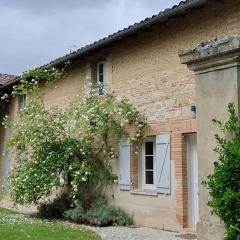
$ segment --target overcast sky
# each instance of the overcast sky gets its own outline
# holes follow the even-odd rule
[[[108,35],[154,14],[179,2],[179,0],[0,0],[0,73],[21,74],[22,72],[47,63],[51,60],[64,55],[76,49]]]

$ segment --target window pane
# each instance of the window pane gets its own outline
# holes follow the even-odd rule
[[[146,184],[154,184],[153,177],[153,171],[146,171]]]
[[[103,75],[99,75],[99,82],[102,83],[104,82],[104,76]]]
[[[153,170],[153,156],[146,156],[145,159],[145,169],[149,170]]]
[[[26,106],[26,95],[21,95],[19,96],[18,97],[18,106],[19,110],[23,110]]]
[[[99,74],[103,74],[104,66],[103,64],[99,64],[98,67],[99,68],[98,71]]]
[[[153,142],[152,141],[150,142],[146,142],[145,145],[145,155],[153,155]]]

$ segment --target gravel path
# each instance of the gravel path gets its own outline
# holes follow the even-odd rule
[[[93,231],[102,237],[102,240],[175,240],[192,239],[196,239],[193,234],[180,234],[172,232],[162,231],[154,229],[142,227],[137,228],[119,227],[106,227],[102,228],[96,227],[86,227],[89,229]]]

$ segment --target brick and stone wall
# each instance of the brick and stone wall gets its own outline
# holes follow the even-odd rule
[[[183,49],[192,48],[201,42],[224,35],[240,33],[240,5],[238,1],[227,1],[223,4],[220,0],[218,4],[207,4],[206,6],[158,25],[153,26],[151,31],[139,32],[136,36],[114,45],[100,57],[107,62],[107,75],[108,89],[116,95],[126,97],[141,111],[146,115],[151,125],[149,136],[167,132],[171,132],[171,195],[148,196],[127,192],[122,192],[116,187],[110,195],[113,204],[123,207],[133,214],[136,224],[171,230],[180,230],[188,225],[187,170],[185,134],[196,132],[196,120],[191,117],[190,106],[195,103],[195,89],[194,74],[180,63],[178,52]],[[84,86],[91,76],[91,64],[98,59],[91,55],[91,59],[86,58],[75,62],[68,76],[56,83],[56,88],[50,89],[44,89],[46,106],[57,105],[65,108],[73,99],[76,94],[83,95],[85,90]],[[132,164],[132,174],[133,188],[138,188],[138,159],[134,154]],[[113,166],[118,172],[118,160]]]

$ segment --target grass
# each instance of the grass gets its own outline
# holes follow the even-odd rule
[[[59,240],[100,240],[100,238],[93,233],[87,230],[83,229],[78,229],[64,226],[63,224],[57,222],[53,222],[45,221],[39,219],[29,218],[21,214],[16,213],[10,210],[0,208],[0,239],[9,240]]]

